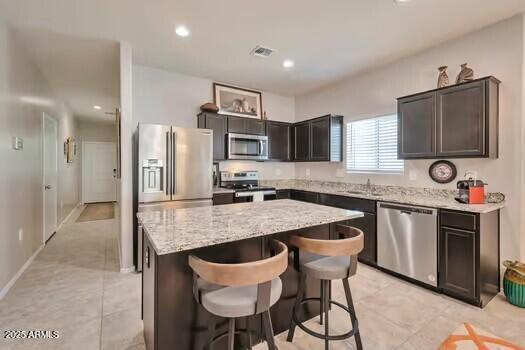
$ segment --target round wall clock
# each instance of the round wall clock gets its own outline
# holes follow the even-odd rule
[[[443,184],[450,183],[455,179],[457,175],[457,171],[456,167],[452,162],[444,160],[440,160],[435,162],[430,166],[429,171],[430,176],[435,182]]]

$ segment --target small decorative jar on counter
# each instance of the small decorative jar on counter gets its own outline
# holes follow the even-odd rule
[[[503,263],[506,268],[507,268],[504,275],[503,285],[504,293],[508,301],[512,304],[525,309],[525,264],[515,261],[513,262],[508,260]]]

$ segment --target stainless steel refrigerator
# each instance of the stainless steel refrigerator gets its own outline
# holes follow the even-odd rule
[[[146,124],[140,123],[134,135],[134,161],[136,168],[134,180],[134,212],[152,211],[171,207],[180,208],[212,205],[213,185],[213,130],[185,128],[164,125]],[[135,220],[136,235],[135,254],[137,270],[141,271],[142,261],[142,234],[141,229]]]

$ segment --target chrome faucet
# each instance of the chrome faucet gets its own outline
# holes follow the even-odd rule
[[[372,192],[372,186],[370,178],[368,178],[367,181],[366,186],[366,190],[367,194],[371,194]]]

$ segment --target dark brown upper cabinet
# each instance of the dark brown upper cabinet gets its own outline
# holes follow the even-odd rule
[[[202,128],[209,129],[213,130],[213,160],[226,160],[226,139],[227,127],[226,118],[222,115],[217,114],[213,113],[203,112],[198,115],[198,128]]]
[[[342,161],[342,130],[343,116],[327,115],[322,117],[296,123],[293,128],[294,161],[327,161],[338,162]]]
[[[291,161],[291,125],[288,123],[271,121],[267,121],[266,126],[266,134],[268,137],[268,152],[269,160],[286,161]]]
[[[399,152],[400,158],[421,158],[432,157],[436,155],[435,134],[436,106],[434,93],[426,93],[404,99],[398,101],[398,108]]]
[[[228,116],[227,119],[228,128],[228,133],[252,134],[253,135],[265,135],[266,133],[265,125],[264,121],[257,119]]]
[[[311,154],[310,156],[312,161],[321,160],[328,160],[329,155],[330,151],[330,144],[329,140],[330,134],[330,118],[324,118],[316,120],[310,122],[310,139],[312,140],[311,145]]]
[[[306,161],[310,160],[310,122],[304,122],[302,123],[298,123],[293,126],[294,152],[294,157],[293,157],[295,161]]]
[[[398,158],[403,159],[454,158],[498,158],[498,126],[499,80],[493,77],[486,77],[472,81],[404,97],[398,99],[399,136],[398,145]]]

